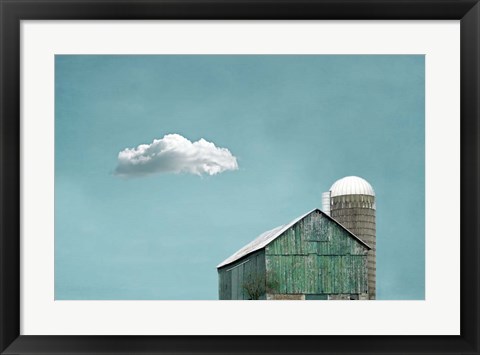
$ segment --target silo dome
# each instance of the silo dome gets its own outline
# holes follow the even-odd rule
[[[375,193],[372,187],[365,179],[355,176],[348,176],[338,180],[330,187],[331,197],[347,195],[366,195],[375,196]]]

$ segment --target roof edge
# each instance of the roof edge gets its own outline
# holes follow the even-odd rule
[[[253,240],[240,249],[217,265],[217,269],[224,267],[233,263],[259,250],[263,249],[283,234],[288,229],[299,221],[317,210],[320,211],[318,208],[310,211],[302,215],[283,225],[278,226],[264,232],[259,235]],[[273,238],[266,243],[262,246],[252,250],[234,260],[227,262],[226,261],[235,256],[239,251],[247,246],[258,238],[263,234],[274,230],[279,228],[278,235]]]
[[[268,231],[266,231],[259,235],[257,238],[263,234],[276,229],[282,227],[278,233],[278,235],[270,240],[264,245],[248,252],[229,262],[225,262],[236,255],[241,249],[240,249],[217,265],[216,268],[219,269],[232,264],[258,251],[263,249],[275,240],[280,237],[283,233],[301,220],[309,215],[314,212],[319,212],[338,225],[346,231],[347,233],[361,244],[370,250],[373,248],[370,245],[366,243],[335,219],[327,214],[323,211],[318,208],[316,208],[294,219],[290,222],[282,226],[278,226]]]

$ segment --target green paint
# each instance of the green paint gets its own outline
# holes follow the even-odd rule
[[[245,286],[251,284],[253,279],[265,284],[265,291],[261,298],[266,298],[265,293],[285,295],[296,294],[305,294],[307,299],[325,299],[325,295],[336,294],[349,295],[366,293],[367,287],[367,256],[368,248],[330,218],[317,210],[308,215],[287,230],[263,249],[249,255],[219,269],[219,299],[250,299]],[[319,298],[310,298],[311,294]]]

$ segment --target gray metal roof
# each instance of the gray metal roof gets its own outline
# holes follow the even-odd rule
[[[219,268],[232,263],[241,258],[256,251],[261,250],[274,240],[283,234],[287,230],[293,226],[298,222],[310,214],[316,211],[321,212],[325,216],[336,223],[348,232],[353,238],[357,239],[360,243],[364,245],[369,249],[371,249],[371,247],[356,236],[350,231],[330,216],[326,214],[322,211],[318,209],[314,209],[284,225],[279,226],[263,233],[259,235],[256,239],[249,243],[232,255],[219,264],[216,268]]]

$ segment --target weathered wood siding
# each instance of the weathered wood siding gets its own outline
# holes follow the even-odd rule
[[[361,294],[367,292],[367,248],[336,223],[318,211],[314,211],[282,234],[265,248],[266,276],[267,289],[268,293],[291,294]]]
[[[234,263],[227,265],[222,268],[218,269],[219,281],[219,300],[246,300],[251,299],[244,287],[250,282],[255,282],[251,279],[257,278],[257,281],[265,283],[265,253],[263,249],[258,251],[238,260]],[[264,291],[260,299],[265,299]]]

